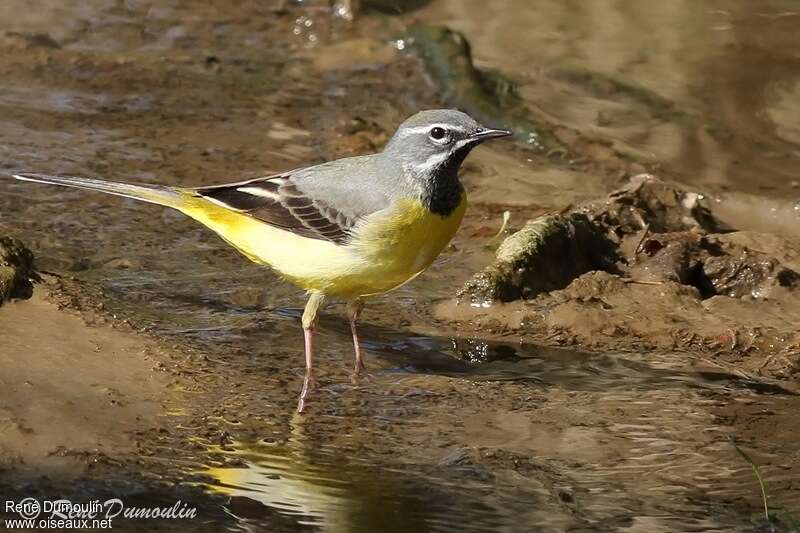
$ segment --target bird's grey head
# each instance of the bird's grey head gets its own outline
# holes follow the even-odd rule
[[[465,113],[452,109],[438,109],[418,112],[402,123],[384,149],[382,154],[384,161],[401,169],[410,186],[418,191],[431,210],[445,216],[460,203],[461,186],[457,178],[458,169],[473,147],[488,139],[511,135],[510,131],[487,128]]]

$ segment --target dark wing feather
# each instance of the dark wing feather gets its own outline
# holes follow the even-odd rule
[[[331,241],[337,244],[344,244],[349,240],[351,229],[357,221],[357,217],[344,214],[331,206],[321,199],[313,197],[301,191],[292,180],[291,175],[279,175],[231,184],[194,189],[195,194],[236,211],[246,213],[266,223],[292,232],[305,237]]]

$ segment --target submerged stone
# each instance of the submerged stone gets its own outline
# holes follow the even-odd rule
[[[424,63],[427,72],[441,90],[449,105],[462,109],[484,124],[512,129],[516,138],[543,152],[567,152],[567,147],[553,134],[552,127],[543,117],[537,117],[514,94],[512,82],[497,72],[484,72],[474,66],[469,43],[462,33],[443,26],[415,25],[407,33],[405,38]]]

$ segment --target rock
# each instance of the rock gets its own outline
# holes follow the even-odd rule
[[[767,297],[773,287],[788,287],[795,286],[800,280],[800,274],[780,264],[776,259],[742,250],[742,253],[735,255],[711,256],[705,259],[702,267],[704,276],[711,286],[713,294],[723,295],[735,298],[750,296],[754,298],[760,298]]]
[[[680,188],[649,175],[640,175],[632,178],[626,186],[602,200],[587,202],[564,214],[545,216],[527,223],[521,230],[507,238],[498,249],[494,263],[477,274],[463,287],[458,296],[480,306],[485,306],[495,301],[505,302],[536,297],[540,294],[564,288],[581,275],[594,270],[600,270],[637,283],[675,283],[694,288],[698,299],[717,295],[760,298],[768,296],[773,287],[794,287],[800,283],[800,274],[786,264],[787,252],[793,248],[779,238],[756,240],[769,250],[753,251],[742,243],[755,241],[751,234],[737,239],[737,234],[716,219],[705,204],[703,196]]]
[[[496,300],[507,301],[532,297],[542,292],[563,288],[579,275],[588,271],[609,268],[614,264],[614,243],[610,242],[602,232],[598,233],[587,217],[579,212],[568,216],[556,215],[544,216],[528,223],[519,231],[508,237],[497,250],[495,263],[474,276],[459,293],[460,298],[468,297],[476,304],[489,303]]]
[[[642,253],[631,267],[629,273],[630,277],[635,280],[655,282],[660,281],[670,281],[692,285],[698,266],[698,258],[695,251],[702,236],[698,233],[691,231],[663,234],[644,240],[641,247]],[[639,259],[643,255],[645,260]]]
[[[34,269],[33,262],[33,253],[18,240],[11,237],[0,237],[0,305],[7,300],[18,298],[28,299],[32,296],[33,289],[32,282],[39,279]]]
[[[675,185],[661,180],[650,174],[639,174],[631,178],[626,186],[609,194],[606,200],[591,201],[578,207],[579,211],[587,212],[595,223],[602,225],[621,236],[635,234],[647,225],[651,233],[675,232],[696,229],[712,232],[726,231],[731,230],[713,216],[703,196],[695,192],[687,191]]]

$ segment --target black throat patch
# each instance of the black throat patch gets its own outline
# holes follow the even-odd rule
[[[462,163],[472,148],[471,146],[465,146],[432,171],[426,183],[426,189],[422,198],[423,204],[432,212],[443,217],[447,217],[460,205],[464,191],[463,187],[458,178],[458,171]]]

